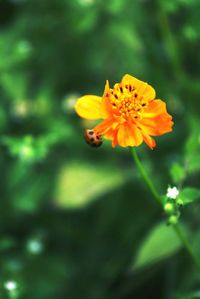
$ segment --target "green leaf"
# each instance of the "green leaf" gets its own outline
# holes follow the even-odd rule
[[[186,157],[190,157],[195,155],[199,153],[200,145],[199,139],[200,135],[199,133],[200,129],[200,123],[199,118],[193,117],[189,119],[190,132],[191,132],[189,136],[185,145],[185,151]]]
[[[191,155],[188,159],[188,170],[190,173],[196,171],[200,169],[200,155]]]
[[[105,164],[99,165],[94,165],[89,163],[73,161],[63,166],[58,177],[57,187],[55,191],[56,204],[61,207],[65,208],[72,209],[80,208],[88,204],[99,196],[123,185],[127,178],[126,174],[122,177],[120,173],[117,168],[109,167]]]
[[[191,187],[187,187],[185,188],[180,191],[179,198],[180,199],[182,200],[184,205],[192,202],[199,199],[200,197],[200,190],[196,188]]]
[[[173,163],[172,168],[171,166],[170,172],[172,179],[174,183],[177,183],[184,179],[185,175],[185,171],[183,167],[178,163]]]
[[[146,238],[143,242],[139,249],[138,254],[135,260],[133,267],[133,269],[139,269],[157,262],[161,260],[165,259],[173,254],[177,251],[178,251],[181,246],[181,243],[179,239],[171,226],[167,226],[165,222],[161,222],[152,229]]]
[[[189,121],[190,131],[191,132],[189,136],[185,145],[185,150],[184,148],[185,154],[185,159],[187,162],[187,170],[189,174],[190,174],[200,169],[200,133],[199,135],[200,129],[200,123],[199,118],[197,119],[196,117],[192,117]]]

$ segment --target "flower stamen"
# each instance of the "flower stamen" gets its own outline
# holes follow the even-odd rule
[[[138,97],[138,95],[137,91],[134,86],[133,87],[130,83],[129,85],[121,86],[122,85],[118,83],[116,84],[115,84],[113,89],[110,89],[110,101],[115,112],[117,112],[127,120],[133,120],[138,118],[142,119],[142,115],[144,111],[148,104],[142,97]]]

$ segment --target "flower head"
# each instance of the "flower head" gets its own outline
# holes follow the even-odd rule
[[[155,136],[162,135],[173,130],[172,129],[173,124],[172,117],[166,112],[166,105],[161,99],[155,99],[155,90],[150,85],[127,74],[122,79],[120,83],[116,83],[113,88],[110,88],[108,80],[106,83],[104,92],[102,97],[91,95],[86,95],[78,99],[75,105],[75,110],[79,116],[88,119],[102,119],[103,121],[93,128],[93,131],[101,135],[106,139],[112,140],[112,146],[114,147],[118,144],[123,147],[132,146],[139,146],[144,141],[152,150],[156,145],[155,140],[150,136]]]
[[[171,187],[169,186],[167,190],[167,192],[166,196],[171,199],[176,199],[177,198],[179,194],[179,189],[178,191],[177,187]]]
[[[7,290],[12,291],[16,289],[17,287],[17,283],[14,281],[6,281],[4,284],[4,286]]]

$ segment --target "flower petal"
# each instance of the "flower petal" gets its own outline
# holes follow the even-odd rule
[[[147,109],[143,115],[144,118],[142,120],[138,121],[138,125],[142,130],[145,135],[149,135],[156,136],[164,134],[172,131],[172,127],[174,123],[173,123],[171,115],[168,114],[166,109],[166,105],[163,101],[159,100],[155,100],[148,104],[149,105]]]
[[[143,117],[149,118],[154,117],[157,115],[165,113],[167,113],[166,107],[166,103],[159,99],[158,99],[151,101],[143,114]]]
[[[109,82],[107,79],[106,82],[103,95],[104,96],[108,94],[110,94],[110,89]]]
[[[109,82],[107,79],[106,83],[102,99],[101,105],[100,107],[101,117],[105,119],[106,118],[110,117],[112,114],[112,109],[109,98],[110,94],[110,91]]]
[[[172,127],[173,123],[170,119],[162,117],[163,116],[157,116],[157,117],[150,119],[144,119],[141,121],[139,126],[145,134],[155,136],[163,135],[164,134],[172,131]]]
[[[156,144],[155,140],[148,135],[143,135],[143,138],[146,144],[153,150],[153,149],[156,145]]]
[[[112,119],[107,119],[103,121],[96,126],[95,126],[94,130],[99,134],[102,135],[107,133],[110,129],[114,130],[118,124],[119,123],[114,122],[114,120]]]
[[[105,133],[104,138],[110,140],[112,140],[112,147],[114,148],[117,144],[117,136],[118,130],[116,129],[110,128],[112,129],[110,129]]]
[[[138,94],[139,94],[144,97],[145,100],[148,101],[155,99],[155,91],[153,87],[147,83],[140,80],[134,77],[127,74],[123,76],[121,83],[124,85],[130,85],[137,89]]]
[[[86,95],[80,98],[79,98],[75,105],[75,109],[78,115],[83,118],[90,119],[98,119],[102,117],[101,114],[100,108],[101,106],[102,98],[98,96],[92,95]]]
[[[118,131],[116,129],[113,133],[112,146],[114,149],[116,147],[117,143],[117,135]]]
[[[125,123],[121,125],[120,126],[118,130],[117,139],[119,145],[123,147],[132,146],[138,146],[143,142],[143,138],[141,132],[134,124]]]

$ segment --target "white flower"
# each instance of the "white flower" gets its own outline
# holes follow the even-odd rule
[[[44,248],[42,247],[44,247],[41,241],[36,239],[32,239],[28,240],[28,241],[26,245],[28,251],[33,254],[40,254],[43,250]]]
[[[177,198],[179,194],[179,189],[178,191],[177,187],[171,187],[169,186],[167,190],[167,194],[166,195],[168,198],[175,199]]]
[[[4,283],[4,286],[7,290],[12,291],[16,289],[17,287],[17,283],[14,281],[8,281]]]

